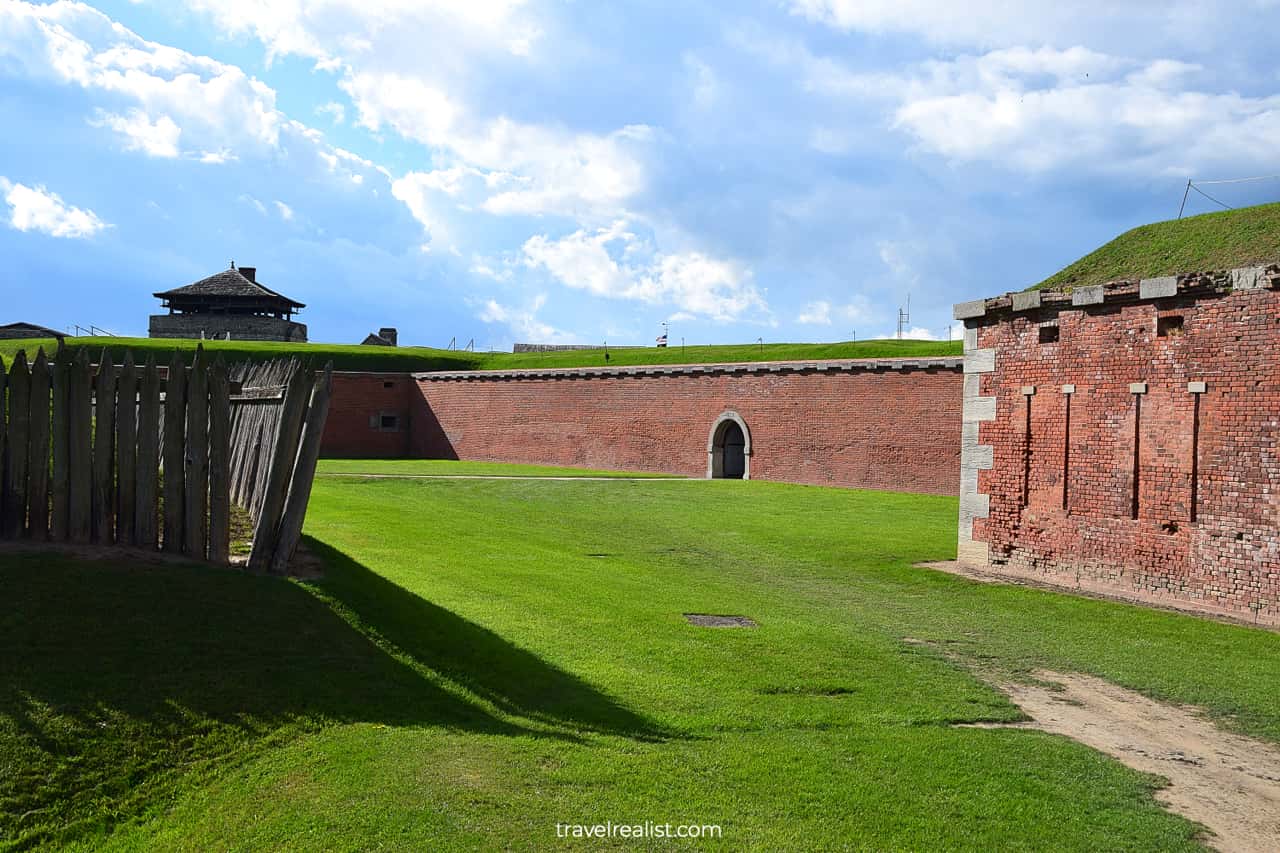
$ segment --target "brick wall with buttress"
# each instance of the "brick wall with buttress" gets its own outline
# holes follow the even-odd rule
[[[965,426],[973,431],[964,451],[969,487],[962,486],[960,556],[999,572],[1280,624],[1280,297],[1266,269],[1122,283],[1062,295],[989,301],[967,320]]]
[[[429,458],[455,458],[671,473],[703,478],[708,472],[708,443],[717,420],[727,412],[735,412],[749,432],[748,476],[752,479],[939,494],[956,494],[959,453],[961,378],[958,358],[861,364],[696,366],[687,368],[637,368],[515,372],[484,375],[418,374],[413,402],[411,455]]]

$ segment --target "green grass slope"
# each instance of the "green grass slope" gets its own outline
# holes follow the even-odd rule
[[[736,481],[658,482],[366,479],[325,476],[317,481],[307,523],[310,546],[327,566],[323,579],[300,582],[211,570],[0,555],[0,848],[151,849],[547,849],[559,845],[556,823],[720,823],[724,837],[698,849],[1197,850],[1195,826],[1161,809],[1152,795],[1159,782],[1070,740],[1033,731],[955,728],[953,722],[1015,720],[1017,709],[974,674],[1020,678],[1040,668],[1093,673],[1161,699],[1204,707],[1225,725],[1280,741],[1280,634],[1021,587],[980,583],[912,567],[913,561],[954,556],[956,499]],[[760,623],[755,630],[707,629],[686,624],[685,612],[748,615]]]
[[[1193,272],[1206,272],[1280,261],[1280,204],[1271,204],[1189,217],[1179,220],[1155,223],[1132,229],[1031,288],[1067,289],[1112,281]]]
[[[190,353],[201,343],[210,353],[221,354],[229,361],[258,361],[293,355],[311,359],[318,367],[331,359],[336,370],[385,372],[490,370],[568,367],[800,360],[947,356],[961,354],[961,342],[878,340],[833,343],[713,345],[660,348],[653,347],[611,348],[607,364],[604,351],[568,351],[544,353],[476,353],[417,347],[388,348],[316,343],[296,344],[238,341],[157,340],[142,338],[77,337],[65,339],[70,348],[89,348],[95,359],[104,347],[118,364],[127,348],[133,351],[136,360],[153,353],[160,363],[167,363],[175,348]],[[0,356],[8,363],[18,350],[26,350],[30,358],[40,346],[50,351],[57,346],[54,340],[0,340]]]

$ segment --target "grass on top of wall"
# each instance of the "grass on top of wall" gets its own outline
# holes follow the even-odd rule
[[[1270,204],[1201,215],[1145,225],[1128,231],[1031,288],[1067,289],[1119,280],[1197,272],[1207,272],[1280,262],[1280,204]]]
[[[310,359],[318,368],[331,359],[336,370],[383,372],[448,371],[694,363],[949,356],[961,355],[961,342],[880,340],[809,344],[760,344],[656,347],[610,348],[607,363],[604,350],[582,350],[542,353],[475,353],[416,347],[385,348],[354,345],[236,341],[206,341],[133,338],[67,337],[67,347],[88,347],[95,361],[105,347],[118,364],[127,348],[134,352],[135,359],[142,360],[152,353],[160,364],[167,364],[175,348],[191,354],[200,343],[211,353],[220,353],[229,361],[257,361],[294,355]],[[50,353],[57,347],[53,339],[36,340],[0,340],[0,355],[8,365],[16,351],[24,348],[31,359],[41,345]]]
[[[292,581],[197,568],[0,554],[0,847],[55,846],[74,849],[545,849],[558,845],[556,823],[709,823],[724,827],[713,849],[1198,849],[1196,827],[1162,809],[1151,795],[1160,782],[1068,739],[1027,730],[956,728],[956,722],[1015,720],[1019,711],[982,678],[1026,677],[1039,668],[1092,673],[1164,700],[1204,707],[1223,724],[1280,742],[1280,635],[1163,612],[1014,586],[975,583],[911,565],[954,555],[956,499],[742,481],[637,482],[371,479],[319,477],[307,519],[308,544],[326,568],[319,580]],[[687,612],[748,615],[757,629],[708,629],[686,623]]]

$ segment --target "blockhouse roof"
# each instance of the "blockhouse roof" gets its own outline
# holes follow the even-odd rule
[[[182,300],[191,298],[206,299],[259,299],[264,301],[288,305],[293,310],[304,308],[305,304],[296,301],[266,287],[256,281],[256,272],[251,268],[237,269],[233,267],[188,285],[167,291],[153,293],[156,298],[168,300],[175,299]],[[254,278],[246,276],[245,272],[253,272]]]

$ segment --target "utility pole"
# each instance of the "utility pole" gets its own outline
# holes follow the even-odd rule
[[[910,295],[908,292],[906,306],[905,310],[900,307],[898,312],[897,339],[901,340],[903,337],[904,329],[909,328],[910,318]]]

